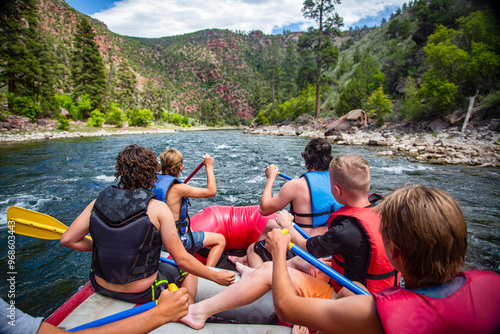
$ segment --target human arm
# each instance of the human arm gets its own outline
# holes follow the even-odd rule
[[[206,188],[195,187],[182,183],[173,185],[171,192],[174,192],[176,197],[181,198],[181,197],[200,198],[209,198],[215,196],[217,191],[216,182],[213,167],[214,163],[214,159],[209,155],[205,154],[203,161],[206,169],[207,175],[207,184]]]
[[[228,271],[215,271],[207,267],[186,251],[178,236],[173,216],[171,212],[166,204],[157,200],[153,200],[148,207],[148,214],[152,217],[157,217],[159,222],[161,236],[163,244],[168,253],[172,256],[178,266],[190,273],[196,276],[202,277],[213,281],[221,285],[229,285],[233,283],[235,279],[235,274]]]
[[[94,199],[73,222],[63,234],[60,240],[60,244],[64,246],[75,250],[82,251],[92,251],[93,245],[92,240],[86,237],[89,232],[90,217],[95,201]]]
[[[347,333],[382,333],[375,307],[375,302],[373,296],[357,296],[335,300],[330,300],[314,298],[304,298],[297,295],[288,271],[286,263],[286,249],[291,237],[283,234],[276,229],[267,234],[266,247],[272,252],[273,260],[272,291],[274,304],[278,317],[283,321],[313,328],[324,332]]]
[[[366,248],[366,236],[364,235],[355,219],[351,217],[338,217],[331,222],[329,230],[322,235],[313,237],[307,240],[304,249],[317,258],[328,257],[332,255],[338,254],[355,255],[363,252],[363,249]]]
[[[176,321],[188,314],[188,294],[186,288],[180,288],[179,290],[171,292],[165,291],[161,293],[156,306],[142,313],[108,324],[93,328],[81,330],[76,332],[82,334],[96,334],[115,333],[126,334],[147,333],[167,323]],[[63,333],[67,333],[66,331],[45,322],[42,323],[36,334]]]
[[[297,180],[292,180],[284,184],[280,191],[273,197],[272,194],[272,190],[274,182],[279,172],[278,168],[273,165],[271,165],[266,168],[265,172],[267,179],[265,187],[261,197],[260,205],[259,209],[261,214],[265,216],[272,214],[282,209],[287,205],[293,201]]]
[[[294,243],[301,248],[305,249],[307,240],[293,227],[293,222],[294,216],[284,210],[277,213],[276,219],[275,219],[278,225],[282,227],[287,229],[293,243]]]

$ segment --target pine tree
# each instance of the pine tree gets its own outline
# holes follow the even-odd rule
[[[287,46],[285,57],[282,66],[282,78],[284,94],[288,99],[291,99],[297,89],[295,82],[295,80],[297,73],[298,66],[297,61],[297,56],[295,48],[293,44],[290,41]]]
[[[94,40],[95,33],[87,20],[82,19],[77,26],[77,31],[74,40],[74,48],[71,66],[71,81],[73,85],[72,97],[75,99],[83,95],[88,94],[91,100],[92,110],[99,108],[106,83],[106,76],[102,58],[99,52],[98,47]],[[83,117],[87,118],[91,115],[86,115]]]
[[[305,18],[315,20],[318,24],[318,29],[309,29],[308,36],[308,47],[313,53],[316,60],[317,68],[319,73],[316,84],[316,97],[315,116],[319,117],[320,108],[321,84],[321,70],[324,65],[330,65],[336,63],[335,54],[335,49],[331,43],[330,36],[340,36],[340,29],[343,25],[343,19],[335,11],[335,4],[340,4],[340,0],[305,0],[302,11]],[[336,54],[338,59],[338,48]]]
[[[11,0],[5,0],[0,6],[0,62],[2,65],[2,71],[0,71],[0,88],[8,85],[8,92],[15,96],[35,96],[35,87],[41,80],[40,76],[41,72],[38,61],[33,51],[36,49],[37,42],[36,29],[37,21],[35,0],[23,0],[19,1]]]
[[[116,75],[115,90],[115,96],[119,102],[120,109],[124,109],[133,108],[135,105],[136,77],[130,68],[129,64],[127,60],[122,60],[119,65],[117,71]]]

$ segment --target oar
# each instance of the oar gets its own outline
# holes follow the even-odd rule
[[[292,222],[292,224],[297,231],[306,239],[310,239],[312,237],[309,234],[294,222]]]
[[[187,184],[186,183],[204,166],[204,162],[202,162],[184,181],[183,183]]]
[[[14,230],[15,233],[32,237],[49,240],[59,240],[68,227],[56,219],[48,215],[34,211],[15,206],[10,206],[7,211],[7,221],[15,221]],[[87,238],[91,239],[88,235]]]
[[[367,291],[358,286],[331,268],[326,265],[304,250],[298,246],[291,242],[290,241],[288,248],[294,253],[327,275],[338,283],[345,287],[356,294],[367,295],[371,295]],[[282,229],[281,232],[285,234],[289,234],[287,229]]]
[[[7,221],[15,221],[14,230],[15,233],[32,237],[49,240],[59,240],[68,227],[56,219],[48,215],[27,209],[15,206],[10,206],[7,211]],[[160,257],[160,261],[168,263],[177,266],[174,260],[168,259],[164,257]],[[91,240],[90,235],[85,237]]]
[[[74,328],[67,330],[70,332],[74,332],[80,330],[86,329],[93,328],[111,323],[133,316],[144,312],[156,306],[158,301],[156,300],[127,310],[105,317]],[[168,285],[168,291],[173,291],[178,290],[178,287],[173,283]]]
[[[281,177],[286,179],[288,180],[292,180],[292,178],[280,172],[278,172],[278,176],[282,176]],[[275,169],[278,167],[274,166]]]

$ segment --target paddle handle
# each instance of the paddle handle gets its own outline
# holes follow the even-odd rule
[[[278,172],[278,176],[282,176],[281,177],[286,179],[288,180],[292,180],[292,178],[280,172]],[[278,167],[274,166],[275,169]]]
[[[160,261],[163,262],[168,263],[172,265],[177,266],[176,262],[172,259],[170,259],[163,257],[160,256]]]
[[[104,318],[93,321],[88,323],[68,330],[69,332],[73,332],[84,329],[93,328],[104,325],[124,319],[144,312],[156,306],[157,301],[155,300],[127,310],[109,316]]]
[[[363,295],[370,295],[370,293],[358,286],[348,279],[341,275],[330,267],[326,265],[301,248],[291,242],[290,241],[288,247],[292,252],[306,261],[327,275],[341,285],[345,287],[351,291],[356,294]],[[287,229],[282,229],[281,232],[285,234],[289,234]]]
[[[312,237],[309,234],[294,222],[292,222],[292,224],[297,231],[306,239],[310,239]]]
[[[88,323],[68,330],[70,332],[74,332],[80,330],[92,328],[108,324],[125,319],[132,316],[142,313],[149,310],[157,305],[157,300],[126,310],[104,318],[93,321]],[[178,290],[178,286],[174,283],[168,284],[168,290],[172,292]]]
[[[204,162],[203,162],[197,167],[196,168],[186,179],[182,182],[186,184],[200,169],[204,166]]]

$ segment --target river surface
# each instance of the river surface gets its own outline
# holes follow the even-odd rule
[[[16,306],[31,315],[46,317],[88,281],[91,254],[71,250],[61,246],[58,241],[50,241],[16,235],[15,240],[16,257],[14,275],[8,275],[8,235],[6,213],[9,206],[18,206],[47,214],[69,225],[85,207],[104,188],[114,183],[114,169],[117,154],[127,145],[136,144],[149,147],[158,155],[166,148],[176,148],[183,153],[185,169],[179,178],[184,179],[201,163],[203,154],[208,153],[215,158],[215,174],[217,182],[217,195],[209,199],[194,199],[189,213],[193,214],[212,204],[238,206],[258,204],[266,181],[264,170],[270,164],[275,163],[285,175],[298,178],[306,169],[301,154],[309,139],[303,138],[244,134],[236,130],[115,136],[0,144],[0,151],[0,251],[1,276],[0,296],[6,300],[12,285],[15,289]],[[373,155],[382,148],[352,146],[333,146],[334,154],[355,154],[363,156],[370,164],[372,177],[371,191],[386,195],[408,182],[417,183],[445,190],[457,200],[466,216],[469,246],[466,257],[466,267],[500,272],[500,169],[431,165],[411,162],[403,157],[380,157]],[[189,183],[194,186],[206,186],[206,174],[203,168]],[[275,182],[274,193],[284,184],[285,180],[280,178]],[[11,276],[15,277],[15,285],[7,281]]]

